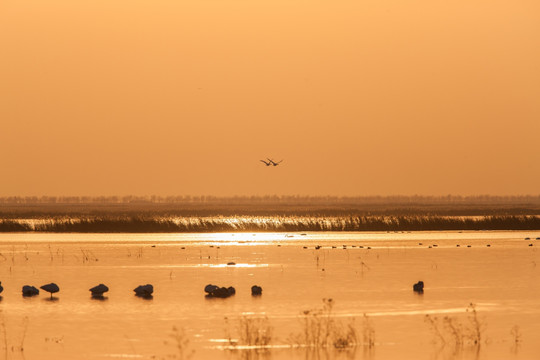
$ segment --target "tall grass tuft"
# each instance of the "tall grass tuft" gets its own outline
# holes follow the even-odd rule
[[[5,317],[0,309],[0,329],[2,333],[2,339],[4,350],[4,358],[8,359],[9,350],[13,353],[16,352],[22,353],[21,354],[24,359],[24,344],[28,327],[29,318],[25,316],[22,321],[22,333],[20,337],[20,341],[16,346],[8,340],[8,336],[6,322]]]
[[[320,348],[328,349],[333,348],[339,350],[348,350],[356,348],[360,343],[357,329],[355,323],[355,318],[351,319],[346,323],[338,320],[333,313],[334,302],[333,299],[323,299],[323,304],[322,308],[307,310],[303,312],[300,319],[301,327],[301,331],[296,334],[292,334],[289,339],[293,346],[319,349]],[[374,329],[372,333],[369,338],[374,340]]]
[[[176,347],[177,354],[173,355],[173,357],[182,360],[186,359],[190,359],[193,355],[195,351],[189,351],[189,340],[183,329],[180,329],[173,325],[172,332],[168,335],[173,341],[172,345]],[[166,340],[165,345],[169,344]]]
[[[243,316],[238,319],[236,330],[236,337],[231,332],[229,326],[226,329],[226,335],[231,349],[251,349],[259,351],[267,351],[273,338],[273,329],[267,317],[251,317]],[[225,317],[225,324],[229,325],[229,319]]]
[[[454,350],[459,350],[465,347],[475,348],[479,350],[484,338],[483,336],[486,326],[480,319],[475,304],[471,303],[466,310],[467,316],[465,320],[459,318],[447,316],[440,318],[436,316],[426,315],[425,320],[434,336],[434,342],[444,347],[447,344],[451,345]]]
[[[363,327],[363,343],[365,347],[369,348],[373,348],[375,344],[375,330],[371,320],[367,315],[368,314],[364,314],[363,318],[364,322]]]
[[[519,326],[515,325],[511,329],[510,333],[512,337],[512,349],[511,347],[512,352],[517,353],[522,342],[522,334],[520,330]]]

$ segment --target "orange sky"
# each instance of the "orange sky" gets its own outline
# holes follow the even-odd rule
[[[18,1],[8,0],[0,2],[0,195],[138,195],[155,194],[262,195],[266,194],[345,195],[540,194],[540,2],[536,0],[335,0],[143,0],[80,0]],[[258,160],[267,157],[285,160],[281,166],[267,168]]]

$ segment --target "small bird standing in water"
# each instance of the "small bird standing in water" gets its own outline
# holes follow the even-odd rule
[[[59,289],[58,285],[54,283],[50,283],[42,286],[40,288],[50,293],[51,295],[51,300],[53,297],[53,293],[55,293],[59,291]]]

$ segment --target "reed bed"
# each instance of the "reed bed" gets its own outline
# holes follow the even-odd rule
[[[315,231],[423,231],[446,230],[540,230],[540,216],[502,216],[460,217],[432,216],[353,216],[343,217],[307,216],[269,216],[183,217],[165,217],[143,216],[62,218],[37,219],[6,219],[0,220],[0,232],[46,232],[69,233],[175,233],[198,232],[292,232]]]

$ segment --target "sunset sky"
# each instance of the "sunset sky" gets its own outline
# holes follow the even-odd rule
[[[267,194],[338,195],[540,194],[540,1],[536,0],[309,0],[78,0],[21,1],[5,0],[0,5],[0,195],[263,195]],[[276,167],[265,167],[259,160],[268,157],[284,162]]]

